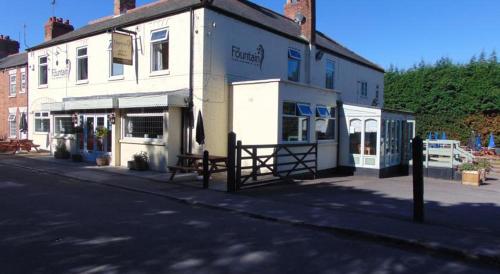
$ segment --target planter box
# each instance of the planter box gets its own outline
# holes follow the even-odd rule
[[[127,166],[130,170],[143,171],[149,170],[149,166],[147,162],[137,162],[133,160],[127,162]]]
[[[109,166],[110,162],[110,158],[108,157],[98,157],[97,156],[96,161],[97,166]]]
[[[480,186],[481,179],[480,176],[480,171],[462,171],[462,183],[463,185]]]

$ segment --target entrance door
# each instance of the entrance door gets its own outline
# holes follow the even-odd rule
[[[86,161],[91,162],[95,162],[96,158],[105,155],[109,155],[110,151],[111,153],[112,137],[111,126],[108,122],[107,115],[101,115],[98,114],[94,115],[84,115],[83,142],[83,156]]]

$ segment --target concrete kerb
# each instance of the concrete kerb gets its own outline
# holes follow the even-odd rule
[[[409,239],[387,234],[359,229],[337,226],[328,226],[319,224],[311,223],[301,220],[286,218],[281,218],[232,207],[225,205],[216,204],[170,195],[166,192],[150,190],[143,188],[138,188],[129,186],[97,181],[60,173],[38,168],[29,167],[11,163],[0,163],[2,165],[24,168],[37,172],[49,174],[90,183],[95,184],[102,185],[119,189],[129,191],[161,197],[184,204],[229,212],[247,217],[269,221],[301,227],[314,230],[346,236],[355,239],[365,240],[400,247],[409,248],[416,251],[421,251],[442,256],[464,260],[473,263],[487,264],[496,268],[500,268],[500,256],[491,255],[473,252],[436,243],[423,242],[415,239]],[[146,178],[138,176],[133,176],[142,179],[157,182],[165,182],[152,178]],[[109,173],[115,173],[108,170],[89,170],[93,171]],[[175,184],[179,187],[190,188],[189,186]],[[220,195],[235,195],[231,194],[216,192]],[[191,188],[195,191],[205,191],[205,190]],[[116,173],[121,175],[126,176],[126,174]]]

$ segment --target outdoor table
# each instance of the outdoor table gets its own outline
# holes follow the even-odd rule
[[[169,180],[173,180],[178,170],[179,171],[190,172],[194,171],[199,173],[197,174],[203,174],[203,166],[202,168],[203,160],[203,155],[197,154],[182,154],[177,156],[178,158],[177,165],[168,167],[172,170],[172,174]],[[227,157],[219,156],[213,156],[211,155],[208,157],[209,171],[210,174],[214,173],[218,173],[227,171]]]

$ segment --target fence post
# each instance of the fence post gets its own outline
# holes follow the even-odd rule
[[[418,136],[413,139],[412,145],[413,155],[413,196],[414,208],[413,217],[414,221],[420,223],[424,222],[424,189],[423,166],[423,140]],[[428,143],[427,150],[430,148]]]
[[[209,166],[209,152],[206,150],[205,149],[203,156],[203,188],[208,190],[210,177]]]
[[[257,181],[257,149],[258,148],[254,147],[252,149],[253,158],[252,156],[252,172],[253,176],[252,177],[253,181]]]
[[[236,165],[235,167],[236,139],[236,135],[233,131],[228,134],[228,145],[227,166],[227,191],[231,193],[237,192],[236,191],[236,180],[235,171]]]
[[[236,169],[235,184],[236,190],[240,190],[241,183],[241,179],[242,161],[242,142],[240,141],[237,142],[236,151],[236,164],[235,162]]]

